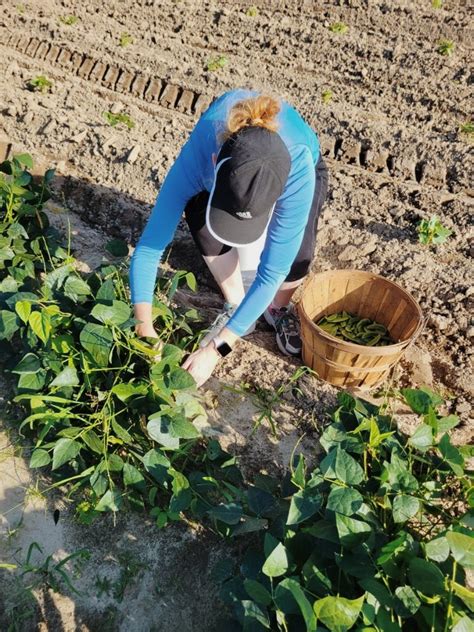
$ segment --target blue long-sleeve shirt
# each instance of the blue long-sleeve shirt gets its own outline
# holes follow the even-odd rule
[[[241,303],[226,326],[237,335],[243,335],[250,326],[268,307],[288,273],[300,247],[311,207],[315,185],[315,167],[320,151],[317,136],[295,109],[283,101],[278,116],[278,132],[288,149],[291,159],[291,168],[283,193],[277,200],[268,228],[266,240],[255,279]],[[219,136],[224,129],[230,108],[238,101],[259,94],[253,91],[238,89],[224,94],[212,104],[199,120],[165,178],[153,209],[131,259],[130,272],[131,299],[133,304],[152,302],[158,266],[165,249],[172,239],[187,202],[193,196],[203,190],[211,191],[214,178],[213,153],[217,155],[221,146]]]

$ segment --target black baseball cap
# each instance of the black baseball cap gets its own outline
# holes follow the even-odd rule
[[[283,191],[290,171],[291,159],[288,149],[278,133],[270,131],[261,127],[254,126],[244,128],[225,141],[218,154],[213,187],[210,194],[206,214],[206,224],[212,235],[220,241],[232,246],[243,246],[253,243],[262,235],[268,224],[275,203]]]

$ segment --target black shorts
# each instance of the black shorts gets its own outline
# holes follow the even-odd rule
[[[290,282],[302,279],[307,273],[314,255],[318,222],[321,210],[327,195],[328,183],[328,172],[326,164],[320,154],[315,170],[316,179],[314,197],[300,248],[285,281]],[[209,195],[209,191],[202,191],[190,199],[185,207],[184,214],[192,236],[199,250],[203,256],[219,256],[231,250],[231,246],[223,244],[213,237],[206,227],[206,211]]]

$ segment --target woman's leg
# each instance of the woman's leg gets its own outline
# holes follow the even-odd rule
[[[244,296],[244,289],[240,270],[238,253],[236,248],[231,248],[228,252],[215,256],[202,256],[207,265],[212,275],[218,284],[227,302],[233,305],[239,305]]]
[[[184,214],[192,236],[206,264],[221,290],[227,303],[238,306],[243,298],[244,293],[237,249],[223,244],[213,237],[207,229],[205,221],[206,208],[209,194],[206,190],[190,199],[185,208]]]

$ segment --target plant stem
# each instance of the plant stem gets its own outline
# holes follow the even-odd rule
[[[453,591],[453,585],[455,581],[457,568],[457,562],[455,559],[453,562],[453,567],[449,593],[448,602],[444,632],[448,632],[451,627],[453,610],[452,605]]]
[[[9,198],[7,204],[6,214],[5,219],[6,219],[6,223],[11,223],[13,220],[13,187],[11,187],[9,191]]]
[[[339,564],[338,573],[338,578],[337,593],[337,597],[341,596],[340,595],[340,585],[342,570],[341,566]],[[343,548],[341,545],[340,550],[340,555],[342,558],[343,552]]]

